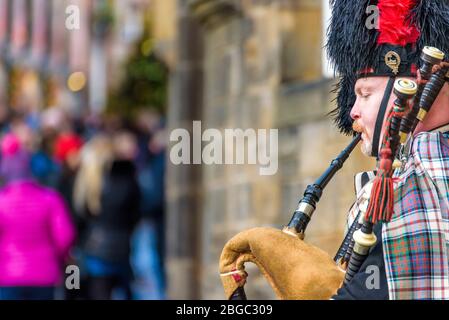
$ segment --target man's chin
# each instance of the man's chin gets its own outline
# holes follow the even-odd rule
[[[372,157],[372,144],[370,143],[362,142],[361,149],[362,154],[368,157]]]

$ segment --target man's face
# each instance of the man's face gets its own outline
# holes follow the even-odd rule
[[[367,156],[371,156],[375,126],[378,113],[384,94],[388,81],[388,77],[369,77],[365,78],[362,78],[357,81],[355,87],[356,101],[351,111],[350,116],[357,123],[361,133],[362,133],[362,144],[361,148],[363,153]],[[391,108],[395,98],[395,94],[392,94],[389,101],[385,115],[382,131],[380,138],[382,140],[385,127],[385,120]]]

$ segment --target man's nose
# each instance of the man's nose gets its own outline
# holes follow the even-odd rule
[[[360,109],[359,109],[357,101],[356,101],[354,105],[351,110],[350,115],[350,116],[353,120],[357,120],[361,117],[360,113]]]

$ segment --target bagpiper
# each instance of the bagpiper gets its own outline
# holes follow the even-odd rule
[[[357,174],[355,178],[356,200],[349,212],[345,238],[334,259],[315,247],[303,242],[303,229],[289,226],[282,231],[268,228],[258,228],[243,232],[230,240],[224,249],[220,261],[221,278],[228,298],[244,286],[247,275],[242,264],[247,261],[256,262],[280,299],[449,299],[449,62],[449,0],[443,0],[331,0],[332,16],[328,32],[327,51],[339,78],[337,88],[337,107],[334,113],[336,122],[342,133],[361,136],[361,150],[366,156],[378,159],[375,171]],[[307,226],[313,207],[310,201],[300,204],[295,225]],[[373,7],[378,14],[372,19]]]

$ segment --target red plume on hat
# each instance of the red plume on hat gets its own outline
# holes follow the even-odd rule
[[[377,43],[380,44],[389,44],[398,45],[403,47],[409,44],[415,45],[420,35],[419,31],[415,25],[409,19],[411,9],[416,5],[416,0],[404,0],[400,1],[396,0],[380,0],[378,3],[378,7],[380,15],[379,26],[379,35]]]

